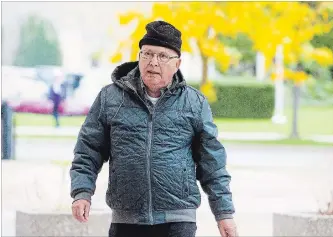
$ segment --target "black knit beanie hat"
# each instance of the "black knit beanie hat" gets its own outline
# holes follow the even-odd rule
[[[141,50],[142,45],[148,45],[161,46],[175,50],[180,57],[181,53],[181,46],[182,42],[181,37],[181,32],[172,25],[166,22],[162,21],[153,21],[155,22],[148,23],[145,28],[147,32],[144,36],[140,41],[139,43],[139,47]]]

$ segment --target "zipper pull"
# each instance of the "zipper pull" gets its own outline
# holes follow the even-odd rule
[[[152,118],[153,112],[154,114],[154,109],[151,109],[150,107],[148,108],[149,112],[149,118]]]

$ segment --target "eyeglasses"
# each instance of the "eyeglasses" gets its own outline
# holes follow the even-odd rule
[[[140,51],[141,58],[144,60],[152,60],[155,54],[157,55],[157,59],[159,62],[166,63],[172,59],[174,58],[178,58],[178,56],[170,56],[167,54],[163,52],[159,53],[155,53],[150,51]]]

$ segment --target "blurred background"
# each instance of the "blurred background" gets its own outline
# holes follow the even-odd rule
[[[310,2],[74,2],[2,2],[1,37],[1,70],[2,88],[1,92],[2,184],[2,236],[16,236],[16,211],[21,210],[54,213],[61,211],[70,213],[71,209],[69,169],[78,132],[93,101],[101,88],[111,82],[111,73],[119,63],[138,60],[138,42],[145,33],[145,26],[149,21],[161,19],[171,23],[181,30],[183,43],[181,70],[188,84],[202,91],[207,97],[211,105],[220,140],[226,148],[228,155],[228,167],[233,179],[231,184],[236,210],[235,217],[241,236],[272,236],[279,231],[273,217],[273,213],[310,213],[321,216],[319,209],[328,211],[333,198],[333,2]],[[198,236],[218,236],[218,231],[203,191],[203,200],[198,212]],[[108,169],[102,168],[93,202],[93,210],[109,211],[105,203]]]

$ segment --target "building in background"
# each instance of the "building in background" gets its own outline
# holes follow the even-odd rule
[[[12,65],[19,43],[20,31],[20,27],[29,14],[37,14],[51,21],[56,29],[62,50],[63,58],[63,67],[70,71],[77,71],[85,73],[91,69],[92,61],[91,55],[95,52],[102,51],[98,66],[104,70],[112,70],[117,64],[111,64],[109,60],[110,56],[116,49],[119,42],[127,37],[134,28],[135,23],[128,26],[122,26],[121,31],[117,17],[118,13],[125,12],[131,9],[139,10],[148,14],[152,6],[152,2],[65,2],[2,2],[2,28],[3,30],[2,65]],[[202,73],[201,60],[200,56],[183,53],[181,69],[186,79],[190,81],[200,81]],[[220,79],[221,75],[216,70],[213,61],[209,65],[209,79]]]
[[[104,50],[105,54],[102,58],[103,61],[101,65],[105,66],[109,64],[107,55],[117,44],[117,40],[125,34],[124,30],[119,30],[117,16],[118,12],[126,11],[132,8],[138,7],[147,12],[152,3],[108,2],[2,2],[2,39],[2,65],[10,65],[13,63],[19,43],[20,31],[20,26],[30,14],[36,14],[51,21],[56,29],[61,45],[63,56],[64,67],[76,69],[85,68],[91,64],[91,54],[96,51]],[[111,36],[109,33],[110,30],[117,33]]]

